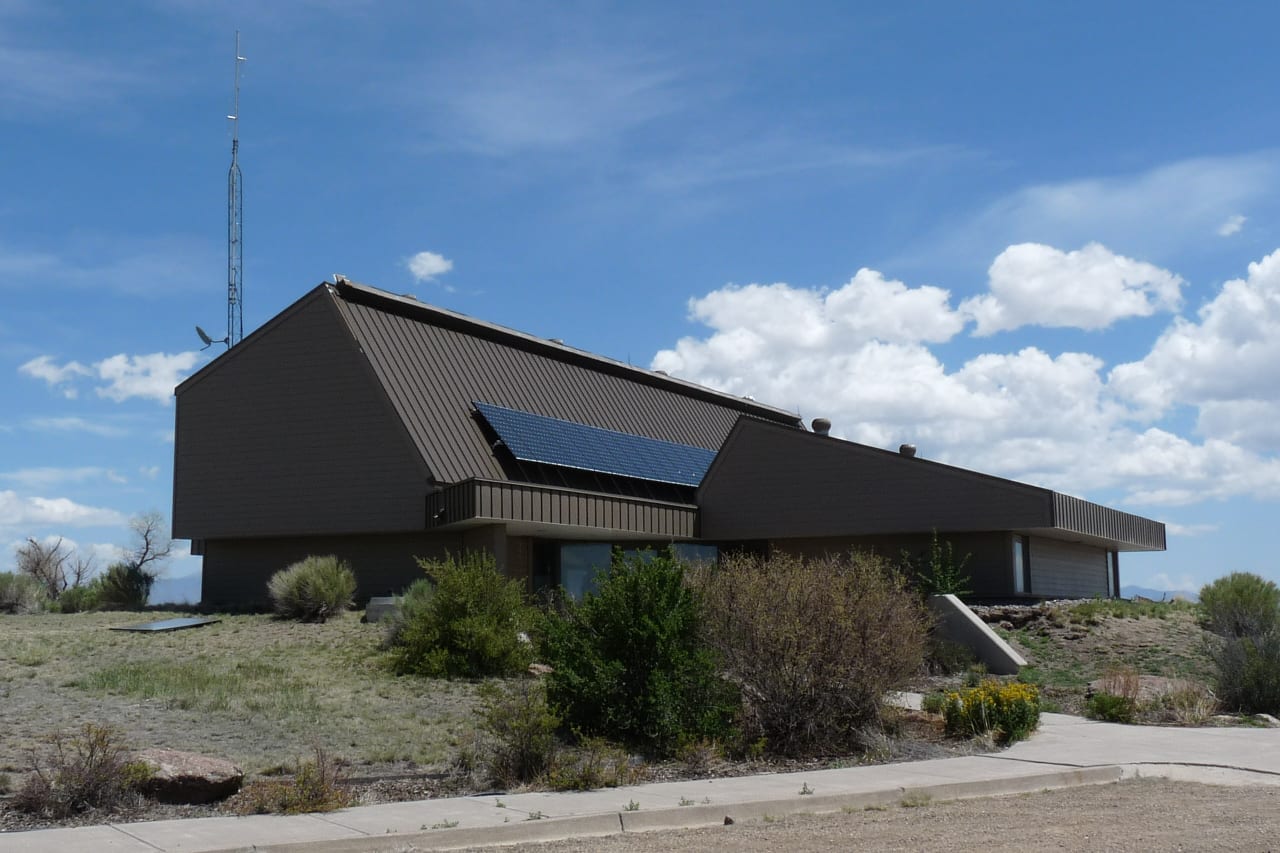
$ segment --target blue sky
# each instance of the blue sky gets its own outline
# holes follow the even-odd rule
[[[219,351],[198,352],[195,323],[221,336],[225,317],[226,191],[235,30],[242,30],[241,161],[244,173],[245,332],[335,273],[636,364],[651,366],[834,422],[836,434],[888,448],[911,440],[924,456],[1035,482],[1168,522],[1169,552],[1122,557],[1123,583],[1189,589],[1234,569],[1280,578],[1270,534],[1280,497],[1280,118],[1274,86],[1280,58],[1269,43],[1280,16],[1269,4],[1115,3],[654,3],[135,2],[113,4],[0,0],[0,295],[0,571],[24,537],[62,537],[108,561],[132,514],[170,507],[174,384]],[[179,556],[169,570],[178,577],[198,571],[198,559]]]

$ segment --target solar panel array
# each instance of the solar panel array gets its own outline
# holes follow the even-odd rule
[[[473,400],[474,405],[514,456],[520,460],[677,485],[698,486],[717,453],[713,450],[639,436],[530,413]]]

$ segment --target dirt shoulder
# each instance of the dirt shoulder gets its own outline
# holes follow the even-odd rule
[[[1280,787],[1232,788],[1153,780],[1127,782],[1006,797],[945,802],[825,815],[802,815],[707,829],[644,833],[516,846],[503,849],[532,853],[567,853],[571,851],[710,853],[737,851],[874,851],[979,850],[989,853],[1017,853],[1028,850],[1101,850],[1140,853],[1153,850],[1267,851],[1277,849],[1276,839],[1280,837]],[[399,846],[386,848],[407,853],[418,848]]]

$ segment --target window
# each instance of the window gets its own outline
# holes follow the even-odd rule
[[[559,582],[569,596],[575,599],[581,599],[586,592],[593,592],[597,590],[596,577],[600,572],[607,571],[611,563],[612,546],[605,542],[567,544],[561,545],[559,567]]]
[[[614,547],[622,548],[622,557],[630,559],[647,552],[657,552],[666,546],[662,543],[623,546],[607,542],[556,542],[541,540],[534,547],[533,585],[536,592],[560,585],[571,598],[581,599],[585,593],[598,591],[598,575],[610,568]],[[714,563],[718,556],[718,546],[700,543],[670,543],[675,557],[691,565]]]
[[[1118,552],[1109,550],[1106,554],[1106,585],[1108,598],[1116,598],[1118,594]]]
[[[1020,535],[1013,535],[1013,553],[1014,593],[1021,595],[1031,593],[1031,577],[1030,568],[1029,537]]]

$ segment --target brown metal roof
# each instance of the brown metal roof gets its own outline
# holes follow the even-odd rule
[[[474,418],[472,403],[476,400],[616,431],[717,450],[743,413],[791,428],[801,427],[795,414],[605,358],[354,283],[342,282],[327,289],[438,483],[450,483],[472,478],[507,479]]]
[[[1010,530],[1083,541],[1120,550],[1164,550],[1164,524],[1032,485],[804,431],[778,429],[769,424],[744,418],[736,425],[701,484],[697,497],[700,513],[700,536],[708,539],[809,537],[944,532]]]

